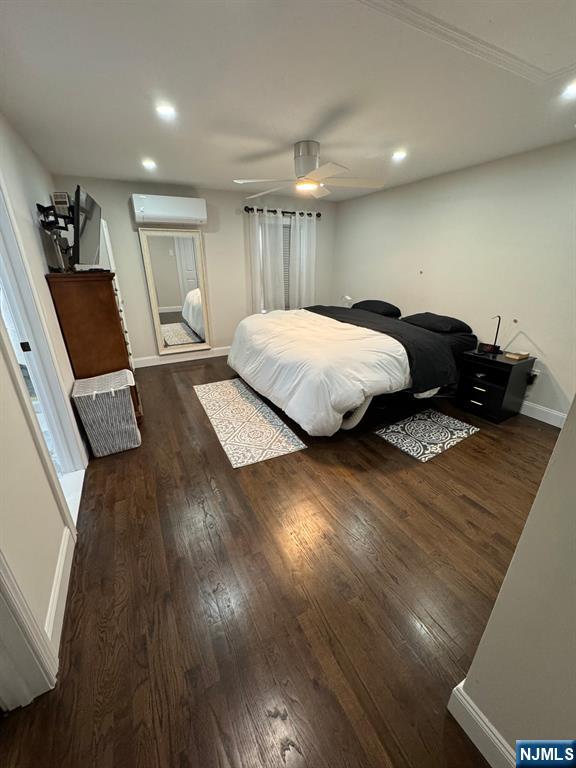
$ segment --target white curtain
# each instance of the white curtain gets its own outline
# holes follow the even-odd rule
[[[273,212],[266,210],[259,212],[248,213],[247,242],[250,257],[252,280],[252,309],[254,313],[285,308],[284,290],[283,261],[283,217],[281,211]]]
[[[289,304],[291,309],[300,308],[314,304],[315,298],[316,231],[317,221],[316,214],[302,213],[298,212],[292,218],[290,245],[289,290]]]

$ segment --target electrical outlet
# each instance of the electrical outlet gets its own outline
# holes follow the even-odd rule
[[[541,372],[541,371],[537,369],[533,369],[528,375],[527,381],[529,386],[533,385],[537,378]]]

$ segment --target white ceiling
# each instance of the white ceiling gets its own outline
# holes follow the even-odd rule
[[[576,0],[411,0],[410,4],[397,0],[112,0],[0,0],[0,109],[54,173],[132,180],[152,177],[140,165],[142,156],[154,157],[159,167],[153,178],[203,187],[239,190],[230,180],[240,177],[290,177],[293,173],[291,143],[307,137],[322,142],[322,158],[348,165],[353,175],[380,177],[391,186],[576,137],[576,104],[559,98],[564,86],[576,77]],[[153,107],[156,99],[170,100],[180,113],[173,126],[158,120]],[[404,164],[393,166],[389,154],[401,145],[411,152]],[[344,199],[360,192],[340,190],[329,199]]]

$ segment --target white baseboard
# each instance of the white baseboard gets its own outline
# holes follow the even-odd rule
[[[64,474],[59,476],[59,479],[70,513],[75,524],[77,523],[78,515],[82,492],[85,474],[85,470],[84,469]]]
[[[60,638],[67,596],[75,542],[68,528],[64,528],[61,541],[45,623],[45,632],[54,651],[58,655]]]
[[[219,357],[228,355],[230,347],[228,346],[202,350],[198,352],[187,352],[179,354],[178,353],[167,355],[159,355],[146,357],[134,358],[134,364],[135,368],[140,368],[168,364],[198,360],[206,358]]]
[[[521,408],[521,413],[528,416],[554,426],[561,428],[563,427],[567,416],[565,413],[542,406],[525,400]]]
[[[160,313],[165,312],[181,312],[182,310],[182,305],[178,305],[176,306],[170,306],[158,307],[158,310]]]
[[[42,678],[42,687],[35,695],[50,689],[55,685],[58,668],[58,654],[53,648],[44,630],[38,622],[23,594],[17,581],[1,549],[0,550],[0,606],[4,603],[14,620],[13,624],[17,629],[18,644],[29,649],[35,661],[38,672]],[[23,635],[25,642],[21,642]]]
[[[515,756],[515,751],[476,705],[464,690],[464,681],[453,689],[448,705],[448,709],[470,739],[475,745],[492,768],[514,768],[516,763]]]
[[[53,669],[47,671],[40,659],[38,651],[33,644],[34,638],[27,634],[2,593],[0,591],[0,623],[1,631],[0,676],[0,707],[6,711],[27,705],[35,698],[54,687],[56,680],[57,661],[55,658]],[[37,633],[48,647],[44,632],[38,626]]]

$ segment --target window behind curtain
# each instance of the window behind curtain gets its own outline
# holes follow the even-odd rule
[[[276,209],[266,210],[256,210],[252,209],[248,212],[247,229],[247,243],[250,259],[252,283],[252,304],[254,312],[269,311],[275,309],[289,310],[313,304],[315,299],[316,218],[310,213],[300,212],[296,215],[286,215]]]
[[[284,301],[286,310],[290,310],[290,303],[289,298],[290,294],[289,289],[290,261],[291,229],[291,216],[284,216],[283,221],[283,238],[282,242],[283,248],[283,264],[284,286]]]

